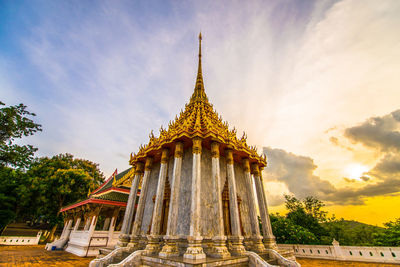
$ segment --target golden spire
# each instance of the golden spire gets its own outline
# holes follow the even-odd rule
[[[198,58],[199,56],[198,66],[198,70],[195,87],[194,92],[191,98],[190,102],[194,102],[197,100],[206,100],[208,103],[208,99],[205,93],[204,85],[203,81],[202,70],[201,56],[202,58],[201,51],[201,46],[202,36],[200,31],[199,38],[199,53]]]
[[[201,138],[216,141],[231,147],[241,157],[249,158],[250,163],[257,163],[261,166],[266,166],[266,159],[258,155],[257,150],[253,147],[247,145],[245,133],[239,140],[236,135],[236,128],[230,130],[227,122],[223,122],[222,117],[220,117],[209,102],[205,92],[203,81],[201,59],[202,55],[201,46],[202,36],[200,32],[199,36],[198,71],[195,87],[189,103],[185,105],[185,110],[180,112],[179,117],[175,117],[175,120],[169,123],[167,130],[161,127],[159,136],[155,137],[151,132],[149,143],[139,147],[139,152],[130,158],[130,163],[133,167],[137,162],[144,162],[146,157],[154,155],[177,140],[184,141],[187,139]]]

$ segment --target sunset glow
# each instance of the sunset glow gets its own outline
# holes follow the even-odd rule
[[[148,141],[150,130],[157,136],[161,125],[166,127],[185,106],[193,91],[197,68],[197,35],[202,30],[202,59],[205,90],[212,105],[231,128],[236,127],[239,138],[246,131],[248,144],[257,146],[259,152],[267,155],[268,166],[262,172],[271,212],[283,211],[284,192],[300,198],[313,195],[325,202],[330,213],[342,217],[380,225],[399,216],[400,194],[400,33],[400,0],[382,0],[254,1],[248,1],[189,1],[160,1],[147,6],[133,1],[77,1],[31,2],[7,1],[0,3],[0,100],[8,105],[23,103],[37,115],[37,122],[43,125],[43,132],[27,138],[26,142],[40,148],[36,156],[50,156],[66,152],[98,163],[107,178],[117,169],[122,171],[128,168],[130,154]]]

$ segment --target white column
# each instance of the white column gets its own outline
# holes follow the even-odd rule
[[[159,252],[161,239],[160,236],[160,231],[162,210],[164,195],[165,184],[168,168],[168,149],[164,148],[162,151],[160,170],[157,188],[157,192],[153,212],[152,221],[150,234],[148,237],[148,243],[146,247],[146,255],[152,255]]]
[[[68,223],[70,221],[67,219],[65,219],[64,225],[62,233],[60,237],[60,239],[65,235],[65,231]]]
[[[255,198],[256,197],[251,176],[250,169],[249,159],[245,158],[243,161],[243,165],[245,173],[245,180],[247,189],[248,197],[249,213],[251,225],[252,234],[251,238],[252,240],[251,250],[252,250],[258,253],[262,253],[265,252],[265,248],[262,242],[262,237],[260,234],[259,224],[257,214],[257,208]]]
[[[142,182],[141,190],[138,203],[137,210],[135,216],[130,244],[127,246],[136,247],[140,244],[139,243],[141,236],[141,229],[142,225],[143,217],[147,195],[149,180],[150,175],[152,166],[153,158],[147,156],[146,160],[143,179]]]
[[[108,230],[110,223],[111,218],[109,217],[107,217],[104,222],[103,229],[101,230],[105,231]]]
[[[91,221],[91,217],[90,216],[86,218],[84,228],[83,230],[86,231],[89,229]]]
[[[123,223],[121,229],[121,234],[119,238],[118,245],[119,246],[126,246],[128,243],[130,239],[130,233],[133,217],[134,209],[136,204],[137,194],[140,178],[141,174],[143,170],[143,163],[139,162],[137,162],[135,168],[135,172],[131,187],[129,196],[125,212]]]
[[[120,209],[121,208],[116,208],[113,213],[112,218],[111,216],[111,221],[108,230],[108,237],[107,246],[112,243],[114,231],[115,230],[116,222]]]
[[[159,254],[161,256],[179,256],[179,251],[176,242],[178,238],[176,235],[176,231],[178,220],[178,214],[180,191],[181,169],[182,165],[183,147],[183,142],[178,142],[175,144],[174,161],[171,189],[171,197],[169,209],[167,228],[166,235],[164,238],[166,243]]]
[[[202,237],[200,234],[199,224],[200,220],[201,208],[200,204],[201,190],[201,151],[202,147],[201,142],[203,141],[199,138],[193,138],[193,148],[192,150],[193,154],[192,177],[192,188],[191,205],[190,228],[190,234],[188,238],[188,246],[183,258],[194,259],[204,259],[206,256],[201,245]]]
[[[90,221],[89,233],[88,235],[89,239],[91,238],[95,230],[95,229],[97,222],[98,214],[94,214],[96,215],[93,215]]]
[[[252,171],[254,178],[257,193],[257,197],[259,206],[260,215],[262,223],[263,234],[264,238],[264,244],[266,248],[276,248],[275,238],[272,233],[272,229],[268,212],[266,198],[264,189],[263,184],[261,178],[261,173],[259,167],[257,163],[253,163],[252,166]]]
[[[73,229],[74,232],[77,231],[81,222],[81,216],[78,217]]]
[[[71,232],[72,228],[73,219],[70,219],[68,222],[68,223],[64,232],[64,233],[63,237],[68,238]]]
[[[245,253],[245,249],[243,245],[243,237],[241,236],[240,225],[239,213],[237,199],[236,181],[235,180],[233,152],[232,149],[227,149],[225,155],[226,153],[227,171],[227,175],[229,191],[229,202],[230,210],[231,226],[232,236],[230,239],[232,244],[232,248],[231,253],[234,255],[242,255]]]
[[[222,193],[220,171],[220,160],[219,162],[220,155],[219,150],[220,144],[217,142],[211,142],[212,167],[212,188],[213,200],[214,216],[215,231],[216,229],[215,235],[213,238],[213,245],[211,254],[213,257],[222,258],[229,257],[230,255],[226,246],[226,237],[224,231],[223,218],[222,197]]]

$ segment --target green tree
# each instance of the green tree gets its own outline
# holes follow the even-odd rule
[[[34,122],[29,118],[36,115],[26,110],[26,106],[22,104],[7,107],[0,100],[0,187],[0,231],[2,231],[6,225],[15,219],[17,215],[19,193],[18,195],[19,188],[24,182],[25,177],[22,170],[28,167],[33,159],[34,153],[38,149],[30,145],[19,145],[14,142],[22,137],[32,135],[36,132],[41,130],[41,125]]]
[[[89,190],[92,191],[99,186],[104,179],[103,175],[96,164],[87,160],[75,159],[69,154],[60,154],[51,158],[45,157],[39,159],[32,163],[31,167],[26,174],[29,185],[24,188],[25,192],[20,193],[24,196],[22,203],[24,208],[23,213],[28,214],[34,220],[40,219],[49,222],[53,227],[50,237],[54,234],[57,226],[62,220],[60,213],[60,209],[67,204],[75,202],[86,197]],[[29,208],[33,206],[37,208]]]
[[[400,246],[400,218],[397,218],[396,220],[392,222],[392,221],[385,223],[384,224],[385,228],[381,231],[374,234],[374,244],[380,246]]]
[[[314,244],[318,243],[317,237],[311,232],[307,229],[301,226],[296,224],[291,220],[285,217],[278,214],[270,214],[271,226],[276,239],[277,243],[286,244]]]
[[[19,105],[0,108],[0,166],[3,167],[26,168],[30,164],[37,149],[31,145],[19,145],[14,143],[16,139],[18,139],[24,136],[28,136],[32,135],[36,132],[42,130],[40,125],[32,121],[28,116],[35,116],[35,114],[26,110],[26,106],[20,103]],[[0,106],[5,106],[5,104],[0,101]]]
[[[311,196],[305,198],[302,202],[293,196],[285,195],[286,202],[285,203],[286,207],[289,211],[286,216],[286,217],[296,225],[300,226],[314,234],[318,241],[317,243],[321,243],[321,237],[327,235],[327,231],[324,229],[320,223],[326,221],[326,212],[322,210],[323,205],[324,206],[323,202]]]

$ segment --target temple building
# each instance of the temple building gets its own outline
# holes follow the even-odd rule
[[[118,232],[119,237],[114,249],[106,255],[99,255],[89,266],[218,266],[222,265],[241,266],[268,266],[272,263],[282,266],[300,266],[294,259],[293,253],[278,250],[271,227],[262,175],[263,169],[267,164],[265,155],[259,155],[255,147],[248,146],[245,133],[238,139],[235,129],[230,129],[214,109],[206,94],[203,81],[201,44],[202,38],[200,33],[199,40],[198,68],[194,91],[184,110],[165,129],[161,127],[158,138],[151,131],[148,143],[131,156],[129,162],[132,167],[129,171],[133,176],[123,179],[130,188],[126,206],[121,204],[120,209],[102,204],[101,208],[93,206],[90,210],[94,210],[93,214],[87,216],[85,226],[86,232],[79,234],[86,242],[73,241],[80,224],[76,219],[75,226],[70,235],[67,250],[72,252],[81,246],[89,248],[87,255],[91,255],[90,244],[95,244],[96,222],[102,213],[113,222],[103,225],[104,236],[107,232],[112,245]],[[118,215],[124,208],[124,214],[120,231],[114,231],[111,238],[110,230],[118,221]],[[92,194],[87,201],[97,199],[106,191],[105,186]],[[87,205],[98,205],[88,202],[81,205],[76,204],[65,208],[63,212]],[[73,214],[66,224],[67,229],[72,220]],[[79,219],[80,210],[76,209],[75,215]],[[258,215],[262,221],[260,226]]]
[[[63,249],[79,256],[95,256],[99,254],[99,249],[104,248],[114,248],[118,240],[130,191],[130,181],[133,177],[134,169],[130,168],[120,173],[116,171],[100,186],[95,190],[88,194],[88,198],[69,205],[60,210],[64,218],[64,227],[61,235],[59,239],[46,245],[46,249],[50,250],[59,249]],[[140,196],[140,189],[136,194]]]

